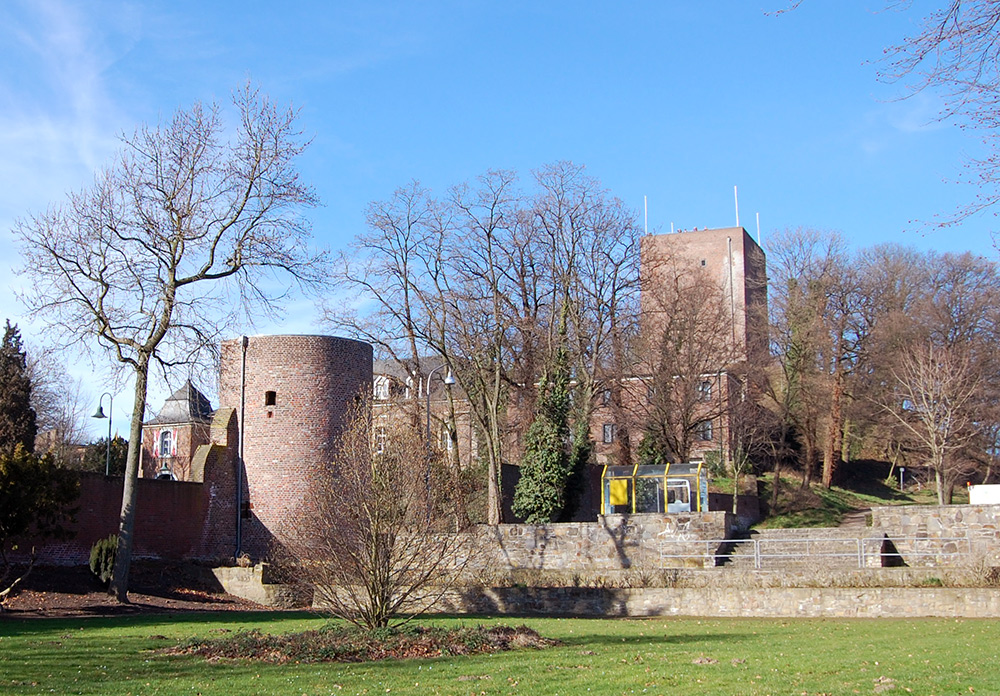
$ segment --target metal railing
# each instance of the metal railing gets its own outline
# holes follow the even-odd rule
[[[779,561],[802,561],[810,559],[852,559],[851,564],[859,568],[876,567],[933,558],[935,563],[929,565],[945,566],[973,554],[975,540],[965,537],[944,538],[906,537],[824,538],[767,539],[718,539],[700,540],[668,539],[660,540],[660,567],[669,567],[667,561],[672,560],[701,562],[703,566],[717,566],[723,561],[752,555],[743,551],[737,551],[741,547],[752,546],[753,567],[759,570],[770,564],[777,565]]]

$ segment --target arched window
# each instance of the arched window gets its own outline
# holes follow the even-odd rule
[[[168,430],[161,431],[159,446],[159,453],[161,457],[168,457],[172,456],[172,448],[173,440],[172,431]]]

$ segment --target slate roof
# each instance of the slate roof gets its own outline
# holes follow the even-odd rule
[[[213,413],[213,409],[207,397],[203,394],[188,381],[168,398],[155,418],[147,422],[147,425],[164,424],[174,424],[196,422],[210,422]]]

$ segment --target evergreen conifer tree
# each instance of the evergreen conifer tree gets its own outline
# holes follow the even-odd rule
[[[37,430],[35,413],[31,405],[31,396],[32,386],[27,367],[27,357],[22,345],[21,336],[16,324],[12,326],[7,319],[3,340],[0,346],[0,452],[11,452],[17,444],[21,444],[26,452],[33,452]]]
[[[566,487],[573,468],[568,446],[569,430],[568,418],[571,404],[570,391],[570,374],[567,351],[565,347],[566,326],[565,309],[559,332],[560,345],[557,349],[550,379],[544,374],[539,382],[536,417],[525,434],[525,450],[521,466],[521,476],[515,488],[512,510],[530,524],[544,524],[557,520],[566,503]]]

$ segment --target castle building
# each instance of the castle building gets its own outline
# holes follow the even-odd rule
[[[269,556],[294,532],[294,521],[310,514],[310,494],[317,489],[318,478],[327,473],[338,438],[360,396],[372,389],[372,347],[366,343],[337,337],[280,335],[244,337],[222,342],[219,382],[220,407],[213,411],[208,399],[188,381],[168,398],[158,415],[143,425],[142,478],[202,484],[201,492],[179,493],[192,497],[187,506],[198,519],[184,520],[193,525],[189,541],[194,555],[248,555],[255,560]]]
[[[385,363],[374,365],[371,345],[335,336],[246,336],[222,342],[219,381],[220,407],[213,412],[207,398],[188,382],[169,397],[158,414],[144,426],[142,478],[204,484],[200,493],[191,493],[192,525],[190,545],[202,554],[232,553],[264,558],[294,532],[294,522],[311,514],[310,495],[329,471],[337,440],[360,394],[373,394],[376,443],[380,418],[407,417],[423,429],[430,409],[431,445],[454,452],[454,462],[471,462],[476,456],[476,437],[467,397],[448,381],[442,363],[422,361],[420,372]],[[683,394],[693,404],[682,427],[689,436],[688,459],[706,459],[709,451],[726,460],[730,447],[729,406],[745,395],[738,366],[762,358],[766,349],[766,263],[763,251],[741,227],[648,236],[641,242],[641,345],[631,373],[617,376],[616,386],[598,394],[591,425],[597,464],[620,463],[634,456],[645,431],[677,404],[661,402],[656,380],[687,381]],[[685,346],[714,348],[689,364],[664,360],[675,357],[660,336],[671,329],[671,321],[685,311],[694,329]]]
[[[229,445],[237,454],[237,503],[240,513],[237,537],[240,552],[255,558],[264,557],[294,531],[295,520],[311,514],[310,497],[321,477],[328,475],[337,441],[360,395],[372,392],[373,349],[368,343],[330,336],[279,335],[243,337],[222,342],[219,393],[221,407],[233,410],[237,424],[237,439]]]

